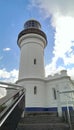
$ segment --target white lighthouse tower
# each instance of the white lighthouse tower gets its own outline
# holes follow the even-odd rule
[[[23,86],[26,90],[26,97],[25,102],[26,110],[36,110],[40,109],[42,110],[45,106],[46,101],[45,98],[45,89],[44,80],[45,76],[44,61],[44,49],[47,43],[47,39],[45,33],[41,30],[41,26],[39,22],[35,20],[31,20],[27,21],[24,25],[24,30],[20,32],[20,34],[18,36],[18,45],[20,48],[21,52],[20,59],[19,76],[17,83],[18,83]]]
[[[25,107],[26,111],[56,111],[61,109],[58,109],[58,106],[62,105],[61,104],[60,102],[64,101],[64,103],[66,99],[65,95],[61,95],[60,94],[59,99],[57,95],[57,92],[68,91],[74,89],[74,85],[73,85],[72,81],[65,70],[61,71],[59,75],[57,72],[54,76],[49,75],[48,77],[45,77],[44,60],[44,48],[46,47],[47,43],[47,39],[45,33],[41,30],[41,26],[39,22],[35,20],[28,20],[24,25],[24,30],[19,33],[18,38],[18,45],[20,48],[20,53],[21,51],[20,58],[19,75],[18,80],[16,83],[22,86],[26,89],[25,100]],[[64,110],[66,109],[66,104],[61,106],[63,111]],[[58,99],[61,100],[60,101],[58,105],[58,103]],[[70,93],[69,96],[71,96]]]

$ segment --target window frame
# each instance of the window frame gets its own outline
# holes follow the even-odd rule
[[[34,86],[34,95],[38,94],[37,93],[37,86]]]
[[[52,87],[53,93],[54,100],[58,99],[57,98],[56,94],[56,90],[57,89],[53,88]]]
[[[34,59],[34,65],[38,64],[37,63],[37,61],[35,57]]]

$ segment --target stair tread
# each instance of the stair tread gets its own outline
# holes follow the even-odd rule
[[[21,119],[18,125],[18,130],[25,130],[23,129],[28,130],[69,130],[69,126],[65,121],[64,123],[63,118],[58,117],[57,115],[58,114],[53,112],[52,114],[52,112],[48,114],[49,113],[38,113],[32,112],[34,113],[27,113],[29,114],[26,113],[24,118],[21,118]]]
[[[28,129],[35,130],[35,129],[38,130],[39,129],[40,130],[44,130],[42,129],[47,130],[69,130],[69,125],[67,124],[62,123],[58,124],[59,123],[55,124],[51,123],[46,123],[42,124],[44,123],[38,124],[39,123],[35,124],[27,124],[29,125],[25,124],[19,124],[18,126],[18,130],[24,130],[25,129],[26,130],[30,130]],[[23,129],[22,129],[22,128],[23,128]]]
[[[66,123],[61,123],[63,122],[59,123],[37,123],[33,124],[31,123],[27,124],[23,123],[19,123],[19,125],[37,125],[35,124],[39,125],[37,124],[42,125],[46,125],[44,124],[49,125],[69,125]]]

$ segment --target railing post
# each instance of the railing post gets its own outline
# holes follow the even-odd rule
[[[21,117],[22,118],[24,118],[24,112],[23,110]]]
[[[70,130],[72,130],[71,120],[70,115],[69,106],[67,98],[66,99],[67,105],[67,109],[68,121],[70,128]]]
[[[57,104],[58,116],[61,117],[62,117],[62,110],[60,98],[60,94],[58,90],[57,91]]]

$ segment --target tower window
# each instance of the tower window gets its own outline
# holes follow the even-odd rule
[[[38,94],[37,93],[37,88],[38,87],[34,86],[34,95]]]
[[[34,64],[36,64],[36,59],[34,59]]]
[[[51,88],[53,89],[53,94],[55,101],[56,99],[56,92],[55,88]]]

